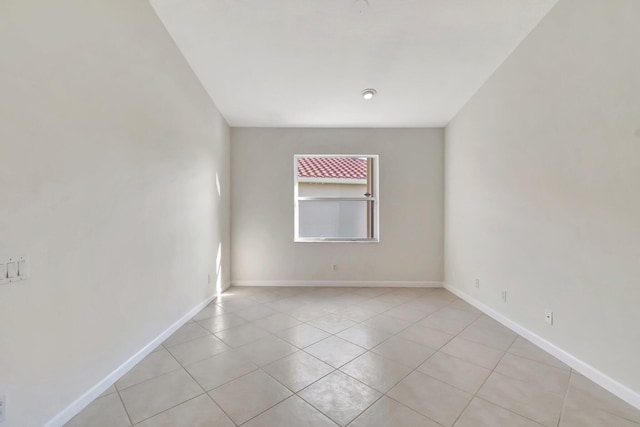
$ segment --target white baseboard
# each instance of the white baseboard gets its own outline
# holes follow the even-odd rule
[[[618,397],[636,408],[640,409],[640,394],[615,380],[602,372],[522,326],[506,317],[495,310],[458,289],[444,282],[444,288],[475,307],[502,324],[538,346],[570,367]]]
[[[141,349],[137,352],[121,365],[64,409],[47,422],[44,427],[57,427],[62,426],[83,410],[87,406],[149,354],[159,345],[178,329],[186,323],[203,308],[216,298],[216,293],[203,301],[193,308]]]
[[[414,281],[327,281],[316,281],[294,280],[284,280],[282,281],[232,281],[231,286],[244,286],[267,287],[273,286],[294,287],[426,287],[431,288],[436,287],[440,288],[444,286],[442,282]]]

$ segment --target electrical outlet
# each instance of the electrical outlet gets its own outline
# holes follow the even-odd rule
[[[501,293],[501,295],[502,301],[506,303],[507,301],[507,291],[505,290],[504,289]]]
[[[210,284],[211,284],[211,274],[208,274],[208,276],[207,283]]]
[[[338,265],[336,264],[332,264],[332,269],[333,271],[337,271],[338,269]]]
[[[0,423],[6,420],[6,396],[2,395],[4,396],[0,396]]]
[[[480,281],[477,277],[475,280],[475,286],[476,288],[480,288]]]
[[[545,310],[545,320],[549,325],[553,325],[553,311],[549,310]]]

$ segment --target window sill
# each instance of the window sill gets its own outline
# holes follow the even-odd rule
[[[379,243],[379,239],[361,239],[355,238],[351,239],[337,238],[295,238],[293,243]]]

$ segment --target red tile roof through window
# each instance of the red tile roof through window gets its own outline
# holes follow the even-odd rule
[[[347,157],[302,157],[298,159],[298,176],[306,178],[326,178],[349,179],[367,179],[367,161],[365,158]]]

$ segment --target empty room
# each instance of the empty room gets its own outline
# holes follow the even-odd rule
[[[637,0],[0,0],[0,427],[345,427],[640,427],[640,13]]]

